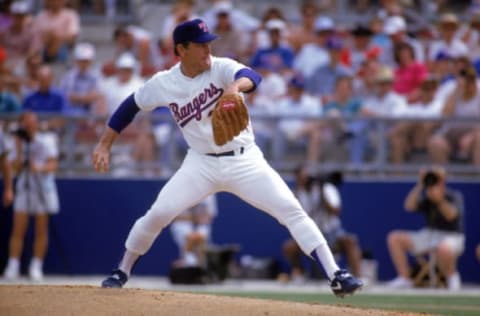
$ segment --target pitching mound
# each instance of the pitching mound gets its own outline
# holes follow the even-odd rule
[[[184,316],[201,315],[216,316],[257,315],[284,316],[320,315],[324,316],[359,315],[414,315],[407,313],[360,309],[325,305],[230,297],[210,295],[135,289],[104,289],[88,286],[49,286],[5,285],[0,287],[0,315],[6,315],[25,316],[29,315],[40,316],[46,315],[50,316],[79,315],[97,316],[114,315],[165,315]]]

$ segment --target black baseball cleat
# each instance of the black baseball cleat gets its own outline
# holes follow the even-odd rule
[[[104,280],[103,279],[102,285],[101,283],[102,288],[122,288],[124,284],[128,281],[128,277],[126,273],[125,273],[119,269],[117,269],[112,271],[111,275]]]
[[[362,281],[356,278],[346,270],[342,269],[335,272],[333,280],[332,279],[330,283],[330,287],[335,295],[342,298],[346,295],[353,295],[357,290],[361,289],[363,285]]]

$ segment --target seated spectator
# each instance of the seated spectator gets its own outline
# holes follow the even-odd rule
[[[331,134],[330,142],[336,143],[340,141],[348,140],[350,155],[350,161],[353,163],[359,163],[363,162],[368,143],[368,139],[366,134],[366,130],[369,122],[357,120],[344,122],[344,119],[357,118],[365,115],[361,100],[353,96],[352,77],[346,76],[339,76],[336,82],[335,91],[331,100],[324,105],[324,116],[332,118],[332,120],[326,123],[329,133],[324,134]]]
[[[314,163],[319,162],[321,135],[321,130],[318,123],[308,119],[320,117],[322,113],[321,104],[318,98],[315,98],[306,93],[304,89],[305,85],[304,81],[301,77],[297,76],[291,79],[288,88],[288,94],[277,102],[277,113],[283,117],[279,123],[279,128],[283,135],[289,141],[297,141],[306,137],[307,145],[306,161]],[[284,155],[284,150],[281,148],[281,154]],[[295,118],[295,116],[301,116],[304,118]]]
[[[258,68],[257,71],[263,76],[262,83],[255,92],[248,95],[247,97],[251,100],[249,110],[249,112],[253,115],[252,120],[254,122],[255,126],[254,132],[256,141],[259,146],[264,152],[268,152],[267,146],[274,138],[275,122],[264,117],[259,119],[255,117],[255,115],[266,116],[276,115],[279,109],[278,104],[286,94],[287,90],[287,84],[285,78],[280,75],[280,74],[273,72],[266,68]]]
[[[284,24],[283,25],[277,24],[282,29],[280,35],[280,39],[279,43],[283,46],[290,46],[287,40],[289,33],[289,26],[282,11],[279,7],[272,6],[266,9],[262,15],[261,24],[257,30],[254,33],[252,37],[252,43],[250,49],[252,55],[256,51],[267,48],[272,46],[272,42],[270,38],[270,31],[266,24],[273,20],[280,21]]]
[[[307,172],[305,167],[301,166],[295,171],[296,181],[296,187],[294,192],[305,210],[312,218],[322,231],[329,246],[334,253],[340,253],[346,256],[347,262],[354,276],[360,276],[361,266],[361,251],[356,236],[346,231],[342,226],[341,220],[339,216],[342,208],[342,200],[339,189],[343,181],[343,174],[337,171],[329,173],[324,177],[315,178],[310,176]],[[302,264],[302,253],[300,248],[294,240],[290,239],[283,244],[283,250],[284,256],[291,266],[290,280],[295,281],[302,281],[305,277],[305,269]]]
[[[303,78],[309,78],[316,69],[327,64],[330,60],[329,54],[326,47],[327,40],[332,36],[335,30],[335,26],[333,21],[330,17],[320,16],[314,22],[315,41],[311,43],[305,43],[300,49],[296,55],[293,66],[295,72],[301,74]]]
[[[30,94],[38,89],[39,85],[39,70],[43,64],[41,55],[42,54],[38,53],[31,56],[27,57],[25,61],[24,60],[25,66],[25,71],[24,75],[20,77],[20,96],[24,97]]]
[[[412,153],[419,152],[426,152],[428,139],[430,138],[439,124],[433,121],[406,121],[397,123],[389,132],[389,137],[391,148],[391,161],[394,163],[404,163]],[[397,115],[401,117],[418,118],[423,118],[427,119],[434,118],[440,118],[442,113],[442,109],[445,103],[444,99],[436,97],[436,93],[438,85],[438,80],[434,77],[427,77],[421,84],[420,89],[419,100],[404,107]]]
[[[156,65],[158,69],[168,69],[175,64],[178,60],[177,56],[174,55],[173,37],[172,36],[175,26],[185,21],[194,19],[197,15],[193,11],[195,3],[195,0],[181,0],[176,2],[172,5],[171,12],[165,18],[162,25],[162,28],[158,42],[158,57],[156,61]]]
[[[217,21],[219,11],[228,11],[230,16],[230,20],[233,28],[242,32],[250,34],[260,27],[260,21],[254,16],[249,14],[243,10],[235,7],[231,0],[211,0],[212,4],[209,9],[205,11],[202,18],[206,23],[211,30],[215,29]]]
[[[408,102],[413,102],[417,101],[419,92],[419,87],[422,82],[427,76],[427,69],[425,65],[417,61],[414,51],[412,46],[406,43],[399,43],[394,48],[394,57],[397,67],[395,70],[395,75],[393,85],[394,90],[407,98]]]
[[[340,39],[336,37],[330,37],[327,41],[325,46],[329,55],[329,62],[326,64],[315,69],[311,75],[312,76],[306,78],[306,89],[310,94],[321,97],[323,102],[326,103],[330,101],[334,92],[336,83],[338,78],[351,75],[351,70],[343,64],[340,59],[342,50],[344,47]]]
[[[0,77],[0,114],[9,113],[16,113],[20,111],[21,111],[21,104],[16,95],[5,89],[4,79]]]
[[[95,49],[93,45],[89,43],[80,43],[75,46],[74,53],[75,64],[73,68],[64,74],[60,82],[59,87],[67,98],[69,106],[67,112],[70,114],[86,114],[107,115],[106,110],[102,107],[100,91],[98,91],[99,75],[92,67],[92,63],[95,57]]]
[[[449,122],[443,123],[442,127],[431,138],[428,143],[428,150],[431,158],[434,163],[448,163],[451,157],[462,162],[471,160],[476,165],[480,165],[480,130],[477,122]],[[455,81],[455,85],[454,89],[449,95],[443,108],[443,116],[450,118],[469,119],[480,118],[480,84],[477,80],[477,75],[474,67],[468,67],[459,73]]]
[[[106,62],[103,67],[103,72],[105,76],[110,76],[114,74],[115,70],[115,62],[125,53],[131,54],[139,64],[139,74],[143,77],[147,77],[151,75],[156,71],[155,67],[157,55],[155,46],[152,39],[153,37],[151,33],[147,30],[138,26],[130,25],[125,25],[117,27],[114,31],[113,36],[115,47],[113,59]]]
[[[6,51],[8,57],[6,61],[8,66],[13,70],[16,75],[23,75],[25,71],[25,59],[40,51],[41,47],[40,38],[33,27],[30,15],[30,9],[29,4],[25,1],[17,1],[12,3],[10,10],[12,17],[12,23],[9,28],[0,33],[0,45],[3,46]]]
[[[53,87],[54,75],[50,66],[44,65],[38,69],[38,89],[26,97],[23,103],[23,109],[38,112],[52,112],[61,113],[66,109],[67,103],[63,94]]]
[[[426,226],[418,231],[412,231],[396,230],[389,233],[387,238],[389,251],[398,276],[388,283],[389,287],[396,288],[408,288],[413,286],[413,282],[410,278],[411,272],[409,267],[407,254],[420,254],[431,251],[435,253],[438,266],[440,270],[447,279],[447,285],[450,290],[458,290],[461,286],[461,281],[456,265],[458,257],[463,253],[465,237],[463,232],[462,221],[464,214],[463,195],[458,191],[450,189],[447,185],[446,173],[444,169],[436,167],[429,170],[421,170],[416,184],[410,191],[405,200],[404,206],[407,212],[418,212],[424,215],[426,220]]]
[[[318,25],[316,25],[316,21],[318,13],[318,8],[315,2],[311,1],[302,1],[300,5],[300,10],[301,18],[300,23],[292,25],[289,33],[288,40],[291,46],[295,53],[299,53],[305,45],[316,43],[317,39]]]
[[[456,34],[460,24],[458,19],[456,15],[452,13],[446,13],[442,15],[441,14],[437,28],[439,33],[439,38],[431,42],[429,49],[429,60],[433,61],[439,52],[443,52],[455,58],[462,56],[468,56],[469,51],[467,47],[464,42],[456,36]]]
[[[219,35],[219,38],[211,43],[211,51],[213,55],[221,57],[228,57],[242,62],[247,56],[248,45],[249,39],[246,33],[236,28],[231,19],[231,10],[226,7],[222,7],[217,9],[215,26],[213,29],[213,33]]]
[[[411,48],[415,60],[420,63],[425,63],[425,58],[424,47],[419,41],[408,35],[407,30],[407,24],[403,16],[398,15],[394,15],[389,17],[385,19],[384,28],[384,33],[388,35],[390,40],[387,46],[386,45],[382,51],[380,59],[381,62],[390,66],[393,67],[399,63],[396,60],[395,55],[396,47],[402,44],[408,44]]]
[[[58,61],[63,62],[67,61],[70,49],[75,43],[80,32],[80,22],[78,13],[66,7],[65,0],[45,0],[44,7],[36,16],[34,20],[34,28],[38,33],[41,39],[44,49],[43,56],[44,62],[54,62]]]
[[[126,150],[119,152],[113,154],[112,158],[114,174],[120,176],[129,175],[136,170],[132,167],[132,163],[139,162],[153,162],[155,158],[155,144],[150,122],[150,113],[146,113],[141,115],[123,132],[120,140],[124,142]],[[142,85],[144,80],[137,74],[137,63],[133,56],[128,53],[123,53],[117,60],[115,64],[116,68],[115,76],[106,78],[100,82],[99,89],[105,100],[107,114],[113,113],[120,104],[125,99]]]
[[[352,37],[352,42],[348,49],[349,56],[350,62],[350,66],[354,73],[357,73],[361,67],[362,63],[366,60],[367,56],[366,56],[365,52],[377,47],[377,49],[381,49],[372,42],[372,37],[373,33],[369,28],[362,25],[358,25],[349,32]]]
[[[213,219],[218,214],[216,195],[211,195],[196,205],[188,209],[174,219],[170,227],[173,239],[179,250],[180,257],[173,265],[179,267],[197,266],[206,267],[205,251],[211,242],[211,232]]]
[[[282,43],[282,32],[284,32],[286,27],[285,22],[278,19],[274,19],[267,22],[265,26],[268,32],[269,38],[269,46],[257,50],[253,56],[251,62],[251,67],[255,69],[260,68],[265,68],[277,73],[287,76],[291,74],[294,58],[294,54],[291,48]]]

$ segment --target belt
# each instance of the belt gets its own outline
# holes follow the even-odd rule
[[[206,155],[214,157],[220,157],[231,156],[240,155],[244,153],[245,148],[242,146],[237,151],[233,150],[219,153],[206,153]]]

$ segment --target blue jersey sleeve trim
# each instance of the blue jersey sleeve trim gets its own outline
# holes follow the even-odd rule
[[[134,97],[133,93],[124,100],[110,118],[108,124],[112,129],[119,133],[126,127],[131,123],[135,116],[140,110],[136,103]]]
[[[246,93],[253,92],[261,81],[262,80],[261,75],[249,68],[242,68],[234,75],[235,80],[237,80],[240,78],[245,77],[251,80],[254,85],[252,89],[246,91]]]

